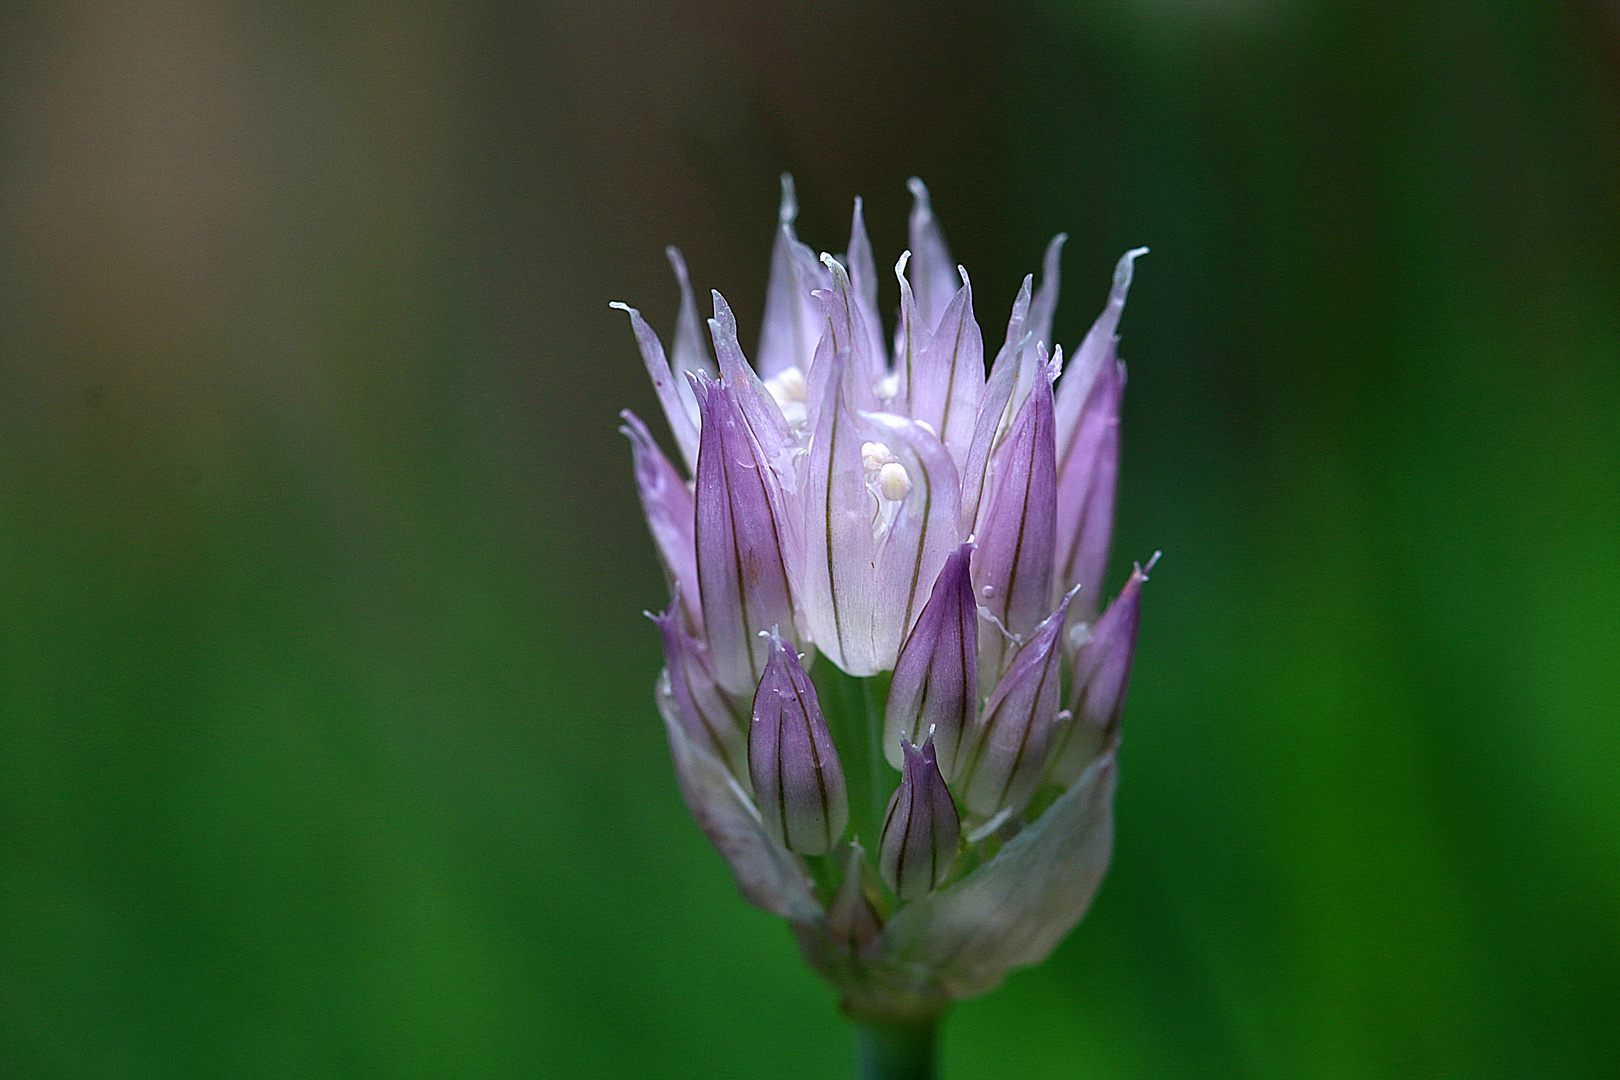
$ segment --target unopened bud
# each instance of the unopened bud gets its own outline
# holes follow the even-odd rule
[[[858,953],[877,936],[881,928],[881,921],[867,894],[862,878],[864,869],[864,850],[858,841],[852,841],[842,884],[827,911],[827,931],[833,939],[845,945],[854,953]]]
[[[749,768],[756,804],[766,829],[788,849],[806,855],[821,855],[830,851],[843,834],[848,818],[846,785],[839,758],[818,702],[816,692],[791,646],[773,631],[768,636],[768,658],[755,695],[748,747]]]
[[[900,784],[890,800],[883,827],[878,862],[880,875],[901,900],[906,901],[925,895],[943,882],[950,872],[960,844],[960,822],[956,806],[936,763],[932,736],[920,749],[908,741],[901,743],[905,760]]]

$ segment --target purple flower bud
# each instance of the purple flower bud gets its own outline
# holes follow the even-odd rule
[[[880,874],[901,901],[912,900],[933,890],[948,877],[960,845],[960,821],[955,804],[936,764],[932,737],[920,749],[909,741],[902,741],[904,765],[900,784],[889,801],[882,832],[878,863]]]
[[[969,570],[972,545],[965,542],[947,558],[920,616],[897,659],[887,701],[884,736],[885,756],[898,769],[904,764],[901,742],[915,742],[917,734],[930,732],[937,751],[939,772],[948,780],[955,779],[963,743],[976,721],[979,701],[977,665],[977,609]]]
[[[973,577],[979,607],[1000,624],[1006,633],[986,633],[980,640],[980,673],[985,679],[997,678],[1011,658],[1007,633],[1022,639],[1032,631],[1049,608],[1056,527],[1056,469],[1050,380],[1040,376],[998,455],[996,480],[982,524],[978,548],[973,561]]]
[[[867,894],[863,879],[865,865],[864,850],[858,841],[851,841],[844,877],[839,889],[827,911],[826,921],[828,936],[858,955],[876,938],[881,928],[881,920]]]
[[[957,784],[969,811],[985,819],[1021,811],[1033,795],[1045,769],[1052,726],[1058,710],[1061,687],[1061,637],[1067,614],[1067,596],[1052,615],[1042,622],[1031,640],[1020,650],[992,694],[973,735]]]
[[[698,582],[695,550],[693,497],[686,484],[653,440],[644,423],[628,409],[620,413],[625,423],[619,430],[631,441],[637,490],[671,593],[679,594],[687,628],[694,633],[701,633],[702,621],[698,597]]]
[[[755,801],[767,830],[788,849],[806,855],[821,855],[830,851],[843,834],[848,818],[846,786],[839,758],[812,685],[790,644],[773,632],[767,639],[769,658],[755,694],[748,746],[749,767]]]
[[[1157,553],[1144,567],[1138,564],[1124,587],[1092,629],[1090,639],[1081,647],[1076,658],[1069,707],[1072,719],[1052,750],[1051,775],[1064,787],[1073,782],[1115,739],[1124,707],[1135,651],[1139,620],[1141,586],[1159,557]]]
[[[676,705],[677,717],[688,738],[712,754],[746,786],[748,779],[744,726],[714,679],[701,644],[685,632],[673,610],[682,598],[677,590],[670,610],[656,616],[648,613],[663,634],[669,691]]]
[[[695,549],[703,622],[715,678],[732,695],[744,696],[754,688],[765,663],[766,646],[758,633],[780,627],[791,634],[795,623],[786,558],[785,514],[774,473],[766,466],[742,416],[733,388],[699,378],[695,383],[702,408],[702,439],[697,465],[695,501]]]

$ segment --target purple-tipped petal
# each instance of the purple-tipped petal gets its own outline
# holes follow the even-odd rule
[[[773,249],[757,358],[760,376],[770,379],[794,366],[807,375],[825,323],[822,306],[812,293],[816,290],[830,287],[830,280],[810,250],[798,241],[793,228],[797,205],[791,176],[785,173],[782,177],[782,200],[776,239]]]
[[[1055,343],[1052,339],[1052,324],[1059,293],[1061,252],[1067,237],[1063,232],[1053,237],[1044,253],[1041,284],[1032,299],[1026,328],[1035,342],[1046,347],[1049,352],[1055,351]]]
[[[1125,364],[1111,359],[1091,382],[1091,390],[1074,426],[1058,444],[1057,545],[1055,591],[1064,591],[1076,585],[1080,587],[1073,609],[1074,618],[1087,623],[1096,617],[1110,548],[1117,485],[1120,445],[1119,413],[1125,384]]]
[[[1031,640],[1019,651],[987,703],[983,715],[975,729],[957,783],[968,810],[982,818],[991,820],[1003,812],[1014,816],[1026,806],[1036,789],[1046,766],[1052,726],[1058,711],[1061,688],[1062,641],[1068,598],[1039,627]]]
[[[899,744],[931,731],[941,774],[949,781],[956,777],[965,740],[977,720],[979,698],[977,664],[978,613],[969,570],[972,545],[965,542],[948,557],[933,586],[932,591],[895,664],[886,707],[884,746],[889,762],[898,769],[904,761]]]
[[[919,315],[924,325],[931,327],[937,324],[957,288],[955,266],[938,222],[933,213],[927,188],[919,178],[913,177],[907,183],[914,198],[909,220],[910,249],[913,255],[910,272]]]
[[[957,507],[960,495],[956,468],[947,450],[932,432],[911,420],[888,413],[863,413],[869,434],[878,437],[872,448],[884,450],[893,461],[883,467],[871,486],[876,489],[881,534],[877,558],[874,606],[874,637],[880,669],[892,668],[901,646],[927,600],[929,586],[959,539]],[[892,513],[886,528],[880,524]]]
[[[959,468],[966,464],[978,414],[978,407],[986,389],[982,334],[973,314],[971,285],[965,270],[959,269],[962,283],[928,337],[926,347],[916,356],[907,390],[911,417],[930,425],[950,451]]]
[[[802,863],[767,833],[760,816],[741,787],[716,757],[687,736],[666,673],[658,682],[656,698],[664,723],[682,795],[703,832],[729,865],[743,897],[757,907],[802,926],[819,924],[823,911],[810,891]]]
[[[635,481],[643,510],[671,591],[680,596],[687,627],[692,633],[701,633],[702,625],[695,546],[695,514],[693,497],[686,484],[653,440],[644,423],[632,412],[626,410],[620,413],[625,423],[620,429],[632,444]]]
[[[1109,865],[1113,835],[1113,800],[1118,772],[1111,752],[1098,761],[1033,823],[1023,828],[994,857],[955,884],[902,907],[886,925],[873,959],[874,966],[889,970],[929,972],[946,999],[969,997],[995,988],[1012,969],[1042,962],[1085,913]]]
[[[755,694],[748,746],[749,769],[756,803],[767,831],[787,849],[806,855],[822,855],[831,850],[843,834],[848,818],[847,794],[840,761],[817,700],[815,689],[789,643],[774,633],[768,637],[769,658]]]
[[[1120,593],[1092,628],[1090,638],[1076,655],[1069,707],[1072,719],[1054,747],[1051,774],[1061,784],[1068,785],[1115,741],[1125,703],[1136,647],[1140,609],[1140,588],[1157,560],[1156,554],[1145,568],[1138,565]]]
[[[758,633],[776,628],[791,634],[796,625],[786,559],[791,548],[786,541],[784,502],[772,471],[763,463],[731,387],[696,379],[702,413],[702,443],[698,456],[695,501],[695,548],[703,622],[712,667],[718,681],[730,693],[740,697],[751,693],[765,664],[767,649]]]
[[[1006,631],[981,635],[980,675],[988,680],[999,676],[1009,659],[1007,633],[1025,639],[1049,608],[1056,532],[1056,470],[1050,381],[1039,377],[1035,391],[1028,398],[997,457],[997,477],[981,525],[978,550],[973,561],[973,577],[978,605]]]
[[[901,782],[889,801],[883,825],[878,864],[880,874],[901,901],[910,901],[931,892],[948,877],[960,845],[960,821],[954,801],[936,764],[931,737],[920,749],[908,741],[901,742],[904,758]]]
[[[719,759],[730,772],[745,784],[748,780],[745,722],[734,712],[726,696],[715,681],[702,645],[681,628],[680,618],[671,611],[650,616],[662,633],[670,692],[677,707],[676,714],[689,738]]]
[[[857,839],[850,843],[843,881],[827,911],[826,926],[828,937],[858,956],[877,936],[881,929],[881,920],[867,893],[864,883],[864,850]]]
[[[646,368],[667,421],[689,471],[695,475],[698,449],[699,417],[689,411],[677,388],[675,379],[661,343],[656,334],[645,321],[638,310],[620,302],[608,305],[627,314]]]

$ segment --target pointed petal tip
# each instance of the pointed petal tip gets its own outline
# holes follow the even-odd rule
[[[785,171],[780,174],[781,196],[779,211],[779,225],[791,225],[796,218],[798,211],[795,182],[790,172]]]

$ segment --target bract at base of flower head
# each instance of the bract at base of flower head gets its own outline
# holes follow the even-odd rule
[[[655,691],[683,798],[751,903],[790,922],[807,961],[838,990],[845,1013],[871,1027],[871,1054],[915,1050],[949,1002],[995,988],[1013,968],[1040,962],[1084,914],[1109,864],[1121,713],[1134,655],[1144,570],[1139,569],[1099,618],[1117,482],[1123,370],[1116,332],[1140,248],[1120,259],[1104,311],[1067,366],[1051,337],[1064,236],[1047,246],[1039,288],[1025,278],[989,372],[968,273],[953,263],[925,186],[914,179],[909,249],[894,266],[900,289],[899,321],[887,334],[879,310],[876,266],[858,199],[844,259],[814,252],[797,238],[795,189],[786,177],[757,357],[748,362],[729,305],[715,292],[706,344],[684,260],[671,248],[681,303],[671,353],[637,311],[623,304],[688,476],[684,479],[638,419],[626,413],[638,488],[672,593],[659,623],[668,662]]]

